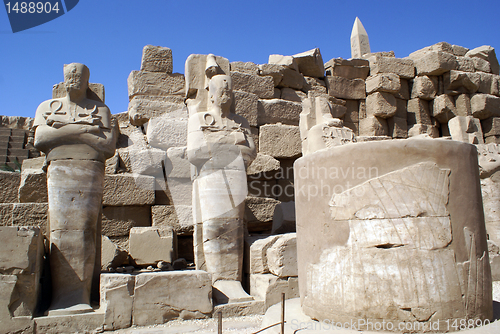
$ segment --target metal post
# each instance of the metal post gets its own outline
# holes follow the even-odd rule
[[[281,334],[285,334],[284,323],[285,325],[285,293],[282,293],[282,297],[281,304],[282,308],[281,313]]]
[[[218,334],[222,334],[222,312],[218,312]]]

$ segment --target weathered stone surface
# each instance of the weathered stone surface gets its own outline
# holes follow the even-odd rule
[[[485,137],[485,144],[492,144],[490,143],[496,144],[500,144],[500,136],[488,136],[490,137]]]
[[[290,201],[288,202],[282,202],[278,204],[275,208],[273,217],[272,232],[274,234],[278,234],[296,232],[295,223],[296,219],[295,212],[295,201]]]
[[[146,176],[153,177],[159,179],[163,179],[163,165],[167,157],[167,153],[165,150],[156,148],[136,148],[135,145],[130,148],[119,151],[120,157],[123,161],[127,171],[135,175],[139,175],[139,177]],[[146,183],[146,186],[149,186],[149,182],[154,183],[154,179]],[[146,181],[146,179],[139,179],[141,183]]]
[[[132,227],[144,227],[151,226],[151,207],[148,205],[138,205],[132,206],[126,205],[128,206],[104,206],[102,212],[102,229],[101,231],[104,236],[113,237],[128,236]]]
[[[490,73],[491,71],[491,66],[489,62],[488,61],[481,58],[475,57],[474,56],[471,60],[473,61],[474,67],[475,70],[481,72]]]
[[[498,75],[500,71],[500,66],[498,62],[494,48],[490,46],[484,45],[471,50],[467,52],[465,56],[468,57],[475,57],[488,61],[490,64],[491,72]]]
[[[397,98],[396,99],[396,112],[393,117],[397,117],[402,119],[407,120],[407,108],[408,102],[409,101]]]
[[[258,105],[259,97],[255,94],[247,92],[241,91],[234,91],[235,113],[245,118],[248,122],[250,126],[257,126],[258,124],[257,120],[258,116]]]
[[[246,271],[250,274],[269,273],[269,267],[268,262],[267,251],[274,243],[279,237],[279,235],[273,235],[264,237],[260,236],[257,236],[253,238],[247,238],[247,242],[249,245],[249,252],[247,252],[249,258],[247,262],[249,266]]]
[[[256,95],[260,98],[269,99],[273,98],[274,94],[274,82],[272,77],[268,76],[260,76],[256,74],[254,75],[249,74],[240,72],[231,72],[231,77],[233,88],[235,91],[239,90],[248,92]]]
[[[388,127],[387,120],[379,117],[371,116],[373,117],[367,117],[359,120],[359,136],[388,136]]]
[[[0,204],[0,226],[30,226],[39,227],[42,233],[46,234],[47,218],[47,209],[48,211],[47,203],[13,203],[11,204]]]
[[[249,229],[254,229],[250,226],[266,223],[271,224],[276,206],[281,202],[272,198],[256,197],[247,197],[245,203],[245,210],[244,219]]]
[[[167,96],[171,95],[182,96],[185,94],[184,88],[185,84],[184,74],[176,73],[171,74],[160,72],[132,71],[127,79],[129,100],[138,95],[161,96]]]
[[[456,116],[468,116],[472,115],[471,107],[471,103],[470,96],[467,94],[461,94],[455,97]]]
[[[92,312],[72,315],[50,316],[34,318],[37,333],[55,334],[66,333],[98,333],[103,332],[105,314],[101,310],[96,312]]]
[[[151,147],[166,150],[171,147],[187,146],[187,134],[188,116],[186,110],[175,113],[163,114],[162,116],[151,118],[147,124],[146,138]]]
[[[165,72],[171,74],[173,69],[173,65],[172,50],[166,47],[155,46],[151,45],[146,45],[143,49],[141,64],[141,71],[158,72]]]
[[[180,271],[149,273],[143,273],[136,276],[135,281],[132,323],[137,326],[144,326],[157,324],[161,324],[169,320],[177,318],[185,319],[202,318],[209,317],[212,311],[212,281],[210,276],[207,272],[195,270],[196,271]]]
[[[500,243],[500,230],[499,226],[500,218],[500,190],[499,186],[500,174],[497,170],[489,176],[481,179],[481,190],[483,201],[483,207],[484,211],[486,228],[489,236],[489,240],[495,243]],[[496,144],[490,144],[487,146],[494,145]]]
[[[366,101],[366,113],[368,117],[376,116],[382,118],[388,118],[394,116],[397,110],[396,99],[393,94],[388,93],[384,92],[376,92],[367,96]]]
[[[420,135],[424,134],[429,136],[433,138],[438,138],[439,136],[439,131],[437,127],[433,125],[431,125],[416,123],[418,124],[409,125],[408,128],[408,137],[411,137]]]
[[[281,278],[283,277],[298,276],[297,265],[297,254],[296,233],[288,233],[279,236],[279,237],[267,251],[268,266],[271,273]]]
[[[427,76],[423,75],[424,76],[418,76],[414,78],[412,88],[411,95],[411,99],[418,98],[425,100],[431,100],[435,98],[437,91],[437,80],[432,79]]]
[[[369,61],[364,59],[354,59],[348,60],[340,58],[334,58],[325,63],[326,74],[329,76],[338,76],[343,77],[349,79],[361,79],[365,80],[370,72]]]
[[[453,54],[445,52],[437,51],[430,51],[419,53],[417,52],[410,54],[409,58],[414,60],[417,75],[440,75],[445,73],[451,70],[456,70],[458,67],[458,62],[456,58]]]
[[[341,77],[335,76],[327,76],[326,79],[327,87],[329,95],[337,98],[346,99],[353,99],[355,100],[360,99],[364,99],[366,96],[366,90],[365,81],[361,79],[349,79]]]
[[[146,205],[151,205],[155,203],[155,181],[154,177],[143,175],[121,174],[114,175],[106,175],[104,180],[103,206]]]
[[[452,70],[449,72],[445,73],[443,77],[443,81],[444,89],[448,91],[457,91],[461,93],[475,93],[479,88],[481,77],[480,73],[475,73],[465,72]]]
[[[253,300],[255,301],[251,301],[232,303],[215,305],[212,313],[213,317],[221,313],[223,318],[236,317],[241,317],[255,315],[261,315],[265,313],[265,302],[263,301]],[[242,322],[238,319],[238,325]],[[231,327],[230,323],[228,327]]]
[[[301,143],[299,127],[291,125],[268,124],[260,127],[259,136],[259,152],[276,158],[294,158],[300,156],[302,152],[301,149]]]
[[[271,274],[250,274],[250,292],[255,299],[265,301],[265,308],[267,309],[271,306],[280,302],[282,297],[282,293],[285,293],[285,299],[295,298],[299,296],[298,285],[298,281],[296,277],[288,277],[288,279],[283,279]]]
[[[158,203],[158,199],[156,204],[186,205],[191,206],[192,202],[192,182],[190,178],[180,178],[168,177],[166,184],[167,188],[165,192],[168,199],[168,203]]]
[[[165,171],[165,176],[168,178],[190,178],[191,174],[190,169],[191,169],[191,165],[188,160],[187,155],[187,146],[181,147],[170,147],[167,151],[167,156],[164,167]]]
[[[375,75],[381,73],[393,73],[404,79],[412,79],[415,75],[415,68],[414,61],[410,59],[402,59],[398,58],[378,56],[376,55],[368,57],[370,64],[370,75],[374,76]]]
[[[481,126],[483,133],[485,137],[494,136],[500,136],[500,117],[491,117],[481,121]]]
[[[286,66],[274,64],[262,64],[260,65],[259,66],[259,74],[263,76],[271,76],[273,79],[275,88],[280,83],[283,77],[283,72]]]
[[[175,234],[171,227],[134,227],[130,229],[129,244],[129,254],[134,260],[136,264],[142,266],[155,264],[160,261],[171,262],[176,258],[175,239]]]
[[[388,127],[388,135],[392,137],[393,138],[408,138],[407,122],[406,118],[402,118],[394,116],[387,119]]]
[[[193,234],[193,227],[194,223],[192,211],[192,207],[185,205],[156,205],[151,207],[152,217],[152,225],[155,227],[168,227],[173,228],[176,234],[180,235],[185,234]]]
[[[273,54],[269,56],[268,62],[269,64],[282,65],[291,69],[298,71],[298,65],[296,59],[292,56],[286,56],[275,54]]]
[[[316,48],[311,50],[297,54],[293,55],[298,67],[299,72],[306,76],[321,78],[325,76],[324,73],[325,71],[322,57],[319,48]]]
[[[409,100],[410,98],[410,91],[409,80],[407,79],[400,79],[400,84],[401,86],[399,91],[395,93],[395,97],[399,99]]]
[[[457,56],[465,56],[465,55],[469,50],[470,49],[457,45],[452,45],[452,53]]]
[[[408,113],[407,114],[407,120],[409,125],[418,124],[432,125],[430,113],[429,105],[428,101],[418,98],[413,98],[408,101],[407,108]]]
[[[500,117],[500,99],[499,97],[487,94],[474,94],[471,98],[471,107],[472,115],[476,118],[482,120],[486,119],[490,117]]]
[[[299,123],[300,114],[302,110],[302,105],[296,102],[288,101],[277,99],[273,99],[269,100],[259,100],[258,119],[258,125],[281,123],[289,125],[298,125]]]
[[[304,77],[305,81],[305,84],[303,88],[303,91],[310,92],[314,94],[323,94],[327,95],[326,82],[322,79],[311,77],[306,76]]]
[[[280,82],[277,86],[277,87],[284,88],[290,88],[299,90],[303,88],[305,81],[304,77],[301,73],[296,70],[287,67],[282,70],[282,72],[283,76]]]
[[[457,65],[457,70],[460,71],[469,72],[473,72],[475,71],[475,67],[474,62],[471,58],[459,56],[460,57],[456,57],[458,66]]]
[[[256,158],[250,165],[247,170],[247,175],[253,175],[266,172],[278,170],[280,167],[280,162],[271,156],[262,153],[258,153]]]
[[[370,48],[368,35],[364,27],[358,17],[356,17],[351,33],[350,39],[351,45],[351,58],[360,58],[367,54],[370,54],[371,51]]]
[[[259,66],[256,64],[252,62],[245,62],[237,61],[235,62],[231,62],[230,65],[230,71],[234,71],[248,74],[253,75],[258,75],[259,73]]]
[[[43,203],[48,203],[47,192],[47,175],[44,171],[35,169],[23,169],[21,176],[21,182],[19,187],[18,196],[18,201],[22,203],[28,203],[32,202]]]
[[[286,100],[297,102],[301,102],[303,98],[305,98],[308,96],[304,92],[295,90],[290,88],[282,88],[281,91],[280,98]]]
[[[479,72],[480,73],[475,73],[476,75],[480,75],[480,77],[479,86],[477,91],[478,93],[489,94],[493,95],[500,96],[500,76],[489,73],[485,73]]]
[[[432,105],[432,116],[441,123],[446,123],[456,115],[456,109],[453,100],[451,96],[446,94],[443,94],[438,96],[433,100]]]
[[[128,259],[128,253],[122,249],[117,245],[111,241],[107,236],[101,235],[101,270],[104,271],[113,268],[113,269],[123,265]]]
[[[401,85],[399,76],[393,73],[378,73],[380,74],[373,75],[368,77],[365,82],[366,86],[366,93],[369,94],[377,92],[397,93],[401,89]]]
[[[104,331],[128,328],[132,325],[133,293],[135,282],[135,276],[128,274],[114,274],[102,273],[100,276],[100,306],[104,311],[105,315],[104,326]]]
[[[104,85],[97,83],[89,83],[87,91],[87,98],[94,100],[100,101],[104,103],[105,99],[105,92]],[[52,99],[58,98],[63,98],[66,94],[66,89],[63,82],[61,82],[52,86]],[[17,124],[16,128],[30,129],[32,125],[28,126],[27,120],[25,121],[21,118],[14,122],[7,122]],[[32,124],[33,120],[31,118],[31,124]],[[26,124],[20,127],[24,123]]]
[[[0,171],[0,183],[2,190],[0,193],[0,203],[14,203],[18,201],[18,189],[20,185],[21,176],[20,173]]]
[[[448,126],[449,132],[453,140],[461,141],[472,144],[484,144],[483,133],[481,129],[481,125],[480,120],[471,116],[457,116],[448,121]]]
[[[130,123],[135,126],[140,126],[148,122],[152,118],[161,116],[168,113],[184,109],[183,99],[182,95],[164,96],[151,96],[139,95],[134,97],[129,101],[128,112]]]

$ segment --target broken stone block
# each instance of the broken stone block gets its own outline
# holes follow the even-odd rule
[[[128,274],[119,274],[101,273],[100,278],[100,308],[104,310],[105,315],[104,326],[105,331],[115,330],[127,328],[132,325],[132,317],[134,293],[135,276]]]
[[[152,227],[169,227],[173,229],[177,235],[188,235],[193,233],[193,227],[194,223],[193,219],[192,208],[191,206],[183,205],[156,205],[151,207],[152,219]]]
[[[371,116],[359,120],[359,136],[388,136],[388,127],[387,120],[385,119],[373,116]]]
[[[490,117],[500,117],[500,97],[492,95],[486,94],[474,94],[471,98],[471,107],[472,115],[476,118],[482,120],[486,119]]]
[[[443,82],[445,90],[452,91],[457,91],[461,93],[475,93],[479,89],[479,85],[481,80],[480,74],[476,73],[465,72],[452,70],[444,74],[443,78]]]
[[[416,123],[418,124],[408,125],[408,137],[411,137],[420,135],[424,134],[429,136],[433,138],[438,138],[439,136],[439,131],[437,127],[433,125],[431,125]]]
[[[105,175],[104,182],[103,205],[106,206],[120,206],[143,205],[151,205],[155,203],[155,178],[150,176],[143,175],[121,174],[117,174],[115,175]]]
[[[456,57],[458,66],[457,65],[457,69],[458,71],[471,72],[475,72],[475,67],[474,62],[471,58],[459,56],[460,57]]]
[[[289,101],[278,99],[273,99],[269,100],[259,100],[258,115],[258,125],[281,123],[289,125],[298,125],[299,123],[300,114],[302,111],[302,107],[301,103]]]
[[[290,68],[286,67],[282,70],[282,72],[283,76],[280,82],[277,86],[277,87],[284,88],[290,88],[298,90],[302,89],[304,87],[305,81],[304,76],[299,72]]]
[[[432,115],[438,122],[442,123],[446,123],[456,115],[456,109],[453,100],[451,96],[446,94],[443,94],[438,96],[433,100],[432,105]]]
[[[257,300],[266,300],[266,293],[269,286],[276,282],[279,278],[273,274],[250,274],[250,294]]]
[[[295,90],[290,88],[282,88],[281,91],[280,98],[286,100],[298,102],[301,102],[302,100],[301,96],[305,98],[308,96],[304,93],[305,92]]]
[[[281,81],[283,77],[283,72],[285,68],[286,67],[282,65],[270,64],[262,64],[258,66],[259,68],[259,75],[266,76],[271,76],[273,79],[274,85],[276,88]]]
[[[136,176],[146,176],[153,177],[152,183],[154,184],[154,178],[163,179],[163,168],[165,160],[167,159],[165,150],[156,148],[143,148],[137,149],[134,145],[133,147],[121,150],[119,150],[119,154],[126,167],[127,171]],[[141,183],[147,181],[140,179]],[[145,185],[149,186],[149,182]]]
[[[302,154],[301,147],[300,131],[298,126],[274,124],[268,124],[260,127],[259,136],[259,152],[276,158],[296,158]]]
[[[457,56],[465,56],[465,55],[469,50],[470,49],[460,46],[456,45],[452,45],[452,53]]]
[[[171,147],[187,146],[187,130],[188,118],[186,112],[181,112],[183,117],[175,117],[177,115],[167,114],[157,117],[151,118],[147,124],[146,138],[151,147],[166,150]]]
[[[18,199],[20,203],[28,203],[32,202],[41,203],[48,203],[47,190],[47,174],[43,170],[39,169],[23,169],[21,173],[21,181],[19,186],[18,195]]]
[[[473,61],[475,71],[489,73],[491,73],[491,66],[489,62],[488,61],[481,58],[475,57],[474,56],[471,60]]]
[[[269,99],[273,98],[274,94],[274,82],[271,76],[260,76],[256,74],[254,75],[238,72],[231,72],[231,77],[233,90],[238,90],[248,92],[256,95],[260,98]]]
[[[329,76],[336,76],[343,77],[349,79],[360,79],[365,80],[370,72],[369,61],[364,59],[352,59],[348,60],[340,58],[334,58],[325,63],[326,74]]]
[[[412,88],[411,95],[411,99],[418,98],[425,100],[431,100],[435,98],[437,91],[437,80],[433,80],[427,76],[418,76],[414,78]]]
[[[365,81],[361,79],[349,79],[341,77],[335,76],[327,76],[326,79],[327,87],[329,95],[337,98],[344,99],[350,99],[355,100],[364,99],[366,96],[366,90]]]
[[[275,208],[272,220],[272,234],[279,234],[296,232],[296,228],[295,223],[296,219],[295,212],[295,201],[290,201],[288,202],[282,202],[278,204]]]
[[[428,101],[418,98],[413,98],[408,101],[407,108],[407,119],[408,125],[419,124],[432,125],[430,113],[429,105]]]
[[[167,156],[164,167],[165,171],[165,176],[168,178],[172,177],[179,178],[190,178],[191,176],[190,170],[191,166],[187,158],[187,146],[181,147],[170,147],[167,151]]]
[[[270,230],[272,223],[274,213],[276,206],[281,202],[272,198],[258,197],[252,197],[250,196],[246,198],[245,207],[244,220],[248,229],[252,231],[265,230]]]
[[[35,326],[37,333],[51,334],[66,333],[102,333],[103,331],[105,315],[103,311],[97,309],[97,311],[86,313],[56,316],[46,316],[34,318]]]
[[[155,46],[151,45],[146,45],[143,49],[141,64],[141,71],[158,72],[163,72],[171,74],[173,69],[173,65],[172,50],[166,47]]]
[[[366,113],[368,117],[373,116],[384,118],[388,118],[394,116],[397,110],[396,99],[393,94],[388,93],[384,92],[376,92],[367,96],[366,101]]]
[[[20,185],[21,175],[20,173],[0,171],[0,185],[2,189],[0,193],[0,203],[13,203],[17,202],[18,198],[18,190]]]
[[[491,117],[481,121],[481,126],[483,133],[485,137],[494,136],[500,136],[500,117]]]
[[[139,206],[104,206],[102,212],[102,227],[101,232],[104,236],[113,237],[120,237],[129,235],[131,228],[136,227],[144,227],[151,226],[151,207],[148,205],[141,205]]]
[[[248,122],[250,126],[258,126],[257,120],[258,116],[258,103],[259,97],[255,94],[242,91],[234,91],[235,113],[245,118]]]
[[[453,54],[445,52],[439,51],[428,51],[419,53],[417,52],[410,54],[409,58],[413,59],[415,66],[417,75],[440,75],[445,73],[451,70],[456,70],[458,67],[458,62],[456,58]]]
[[[322,57],[319,48],[316,48],[311,50],[297,54],[293,55],[298,67],[299,72],[306,76],[320,78],[325,77],[324,73],[325,71]]]
[[[129,100],[136,96],[142,95],[157,96],[167,96],[171,95],[178,96],[184,96],[185,94],[184,87],[185,89],[185,83],[184,74],[176,73],[171,74],[160,72],[132,71],[127,79]]]
[[[471,50],[467,52],[465,56],[468,57],[474,58],[475,57],[488,61],[490,64],[491,72],[498,75],[500,70],[500,66],[498,62],[494,48],[490,46],[484,45]]]
[[[281,302],[282,298],[282,294],[285,293],[285,300],[299,297],[298,284],[298,277],[289,277],[287,278],[278,278],[272,282],[267,286],[265,297],[266,309],[276,304]],[[265,275],[271,275],[270,273]]]
[[[223,318],[237,317],[241,317],[255,315],[263,315],[265,312],[265,302],[263,301],[251,300],[253,301],[240,302],[224,304],[215,305],[212,314],[214,316],[221,313]],[[238,328],[244,328],[239,324],[237,324]],[[256,330],[261,327],[256,326],[255,329]],[[225,326],[231,327],[230,323]],[[245,324],[245,328],[249,325]]]
[[[407,79],[400,79],[400,84],[401,86],[399,91],[394,94],[396,98],[400,99],[409,100],[410,98],[409,80]]]
[[[231,62],[230,65],[230,71],[234,71],[248,74],[253,75],[258,75],[259,73],[259,69],[258,65],[252,62],[245,62],[237,61],[235,62]]]
[[[268,266],[271,273],[281,278],[293,276],[298,276],[297,261],[296,233],[287,233],[279,236],[279,237],[267,251]]]
[[[404,79],[412,79],[415,75],[415,67],[413,59],[404,59],[374,55],[367,58],[370,64],[370,75],[374,76],[375,75],[381,73],[393,73]]]
[[[132,316],[132,324],[136,326],[145,326],[157,324],[162,324],[170,320],[178,318],[183,319],[203,319],[211,316],[212,308],[212,284],[211,275],[205,271],[193,270],[187,271],[177,271],[146,273],[142,273],[135,276],[135,281]]]
[[[150,265],[154,265],[160,261],[171,262],[176,258],[175,239],[175,235],[173,229],[168,227],[134,227],[130,230],[129,243],[129,253],[137,265],[141,266]]]
[[[168,96],[149,96],[139,95],[132,98],[128,106],[128,119],[130,120],[130,124],[136,126],[140,126],[148,122],[152,118],[161,116],[168,113],[175,112],[184,108],[183,99],[182,95]],[[120,126],[121,131],[124,129]]]
[[[305,84],[303,88],[303,91],[309,92],[317,94],[323,94],[327,95],[326,82],[322,79],[311,77],[306,76],[304,77],[305,81]]]
[[[244,253],[248,254],[249,259],[245,262],[248,264],[247,272],[250,274],[254,274],[263,273],[261,274],[269,273],[268,259],[267,255],[267,251],[274,243],[279,237],[279,235],[272,235],[267,237],[257,236],[253,238],[246,238],[246,241],[249,246],[249,251]]]
[[[479,72],[480,73],[475,73],[476,75],[480,75],[480,78],[479,87],[477,91],[479,93],[489,94],[493,95],[500,96],[500,76],[489,73],[485,73]]]
[[[377,92],[397,93],[401,89],[401,85],[399,76],[393,73],[381,73],[368,77],[365,82],[366,84],[366,93],[369,94]]]
[[[114,243],[106,236],[102,235],[101,238],[101,270],[104,271],[108,270],[112,267],[114,269],[125,264],[128,259],[128,253],[124,250],[119,247]]]
[[[407,122],[406,118],[400,118],[395,116],[387,119],[388,127],[388,135],[392,137],[393,138],[408,138]]]
[[[457,116],[468,116],[472,115],[471,106],[470,96],[467,94],[461,94],[455,97],[455,104]]]
[[[275,54],[269,56],[268,62],[269,64],[282,65],[298,72],[299,70],[298,65],[296,59],[292,56],[286,56]]]
[[[480,120],[471,116],[457,116],[448,121],[448,126],[449,132],[453,140],[465,142],[471,144],[484,144],[483,133],[481,128],[481,124]]]

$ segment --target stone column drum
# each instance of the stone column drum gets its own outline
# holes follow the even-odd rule
[[[294,165],[295,171],[299,289],[303,311],[314,319],[346,323],[360,330],[381,330],[398,331],[409,323],[414,331],[450,331],[454,321],[483,321],[492,317],[492,287],[478,169],[477,152],[474,145],[446,140],[409,139],[403,140],[349,144],[313,153],[297,160]]]

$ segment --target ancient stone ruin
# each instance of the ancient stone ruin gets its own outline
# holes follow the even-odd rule
[[[261,328],[277,323],[270,315],[285,293],[287,303],[308,326],[330,322],[345,324],[363,320],[358,330],[374,330],[367,323],[393,324],[383,329],[398,332],[401,324],[420,324],[414,332],[448,332],[453,322],[472,321],[478,327],[495,319],[492,287],[500,278],[500,67],[493,47],[481,46],[471,49],[442,42],[397,59],[393,52],[371,52],[367,33],[357,18],[351,36],[352,59],[333,58],[325,62],[318,48],[292,55],[270,55],[268,63],[232,62],[222,56],[192,54],[185,62],[185,74],[173,73],[173,56],[170,48],[148,45],[143,48],[141,67],[128,76],[129,111],[113,115],[106,106],[103,85],[89,82],[90,70],[83,64],[64,65],[64,81],[53,86],[53,98],[41,103],[33,118],[0,117],[1,172],[0,217],[0,328],[2,333],[91,333],[167,323],[175,319],[208,319],[222,313],[223,317],[266,314]],[[289,317],[285,333],[297,331]],[[279,333],[278,326],[266,331]]]

